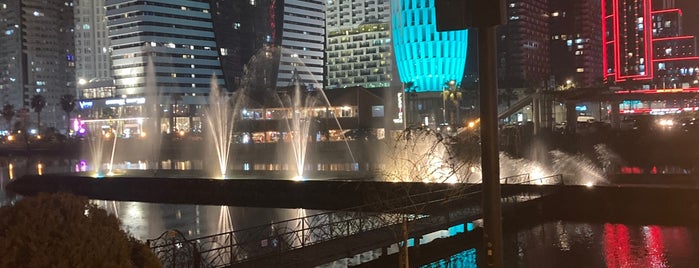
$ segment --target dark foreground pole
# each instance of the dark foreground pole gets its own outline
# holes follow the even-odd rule
[[[480,88],[481,132],[481,152],[483,191],[483,212],[485,253],[481,256],[486,256],[486,267],[503,267],[503,246],[501,197],[499,165],[498,132],[497,96],[496,33],[496,26],[486,26],[478,28],[479,72]]]
[[[505,24],[505,0],[435,0],[435,6],[437,14],[437,31],[447,31],[474,28],[478,29],[478,49],[480,90],[481,138],[481,152],[483,191],[483,201],[484,241],[485,247],[479,256],[486,257],[478,261],[479,266],[500,268],[504,266],[504,262],[501,198],[499,164],[498,132],[497,95],[497,68],[496,27]]]

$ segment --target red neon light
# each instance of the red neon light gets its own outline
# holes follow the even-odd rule
[[[695,87],[693,88],[678,88],[660,89],[638,90],[630,90],[616,91],[615,94],[656,94],[677,93],[695,93],[699,92],[699,88]]]
[[[606,77],[605,78],[610,75],[606,72],[608,71],[607,46],[611,41],[607,41],[606,26],[606,20],[610,18],[611,16],[612,15],[607,16],[606,13],[606,0],[602,0],[601,2],[602,22],[602,35],[603,47],[602,51],[603,55],[602,60],[603,58],[603,77]]]
[[[654,62],[658,62],[673,61],[693,60],[699,60],[699,56],[694,56],[692,57],[686,57],[670,58],[666,58],[654,60]]]
[[[646,48],[646,53],[647,55],[645,65],[646,72],[648,75],[648,79],[652,79],[654,76],[654,64],[653,66],[654,60],[653,45],[652,22],[652,18],[651,9],[652,5],[651,0],[647,0],[644,7],[645,11],[644,18],[646,36],[645,34],[644,39],[647,45]]]
[[[613,5],[613,12],[612,14],[614,18],[613,21],[614,33],[613,31],[614,41],[614,66],[615,80],[618,81],[620,80],[620,73],[621,71],[619,67],[621,63],[619,54],[620,50],[619,45],[620,40],[618,34],[619,36],[619,24],[618,1],[614,0]]]
[[[622,74],[621,61],[621,49],[620,45],[621,41],[621,36],[619,18],[621,14],[619,12],[619,1],[615,0],[613,5],[614,11],[613,11],[615,34],[614,32],[615,44],[614,52],[615,68],[615,80],[618,82],[626,79],[643,80],[648,80],[653,78],[654,68],[653,63],[654,59],[653,55],[652,34],[651,0],[637,0],[642,1],[643,7],[643,34],[641,37],[643,41],[644,66],[645,68],[643,74],[626,75]]]
[[[666,41],[671,40],[688,39],[692,39],[695,37],[693,36],[678,36],[676,37],[671,37],[657,38],[653,38],[653,41]]]
[[[652,14],[666,13],[671,12],[676,12],[680,15],[684,15],[683,14],[681,9],[674,8],[676,9],[670,9],[660,10],[652,11]]]

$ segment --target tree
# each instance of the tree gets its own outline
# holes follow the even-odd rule
[[[67,123],[66,134],[69,134],[70,126],[70,114],[75,108],[75,106],[76,100],[74,96],[70,94],[65,94],[61,96],[60,100],[60,104],[61,108],[66,114],[67,119]]]
[[[12,129],[11,122],[16,113],[13,105],[11,104],[5,104],[3,107],[2,111],[0,112],[5,120],[6,120],[8,127],[11,132]]]
[[[460,90],[460,85],[457,84],[455,80],[450,80],[444,84],[443,92],[441,93],[443,101],[443,118],[446,123],[453,124],[455,123],[458,127],[462,125],[459,118],[460,108],[460,101],[462,98],[462,93]],[[447,112],[449,110],[446,103],[450,103],[449,107],[453,106],[454,107],[453,111]],[[455,119],[453,113],[456,113],[456,117]]]
[[[478,183],[481,179],[474,167],[479,163],[480,155],[480,138],[477,131],[471,130],[466,130],[450,135],[445,135],[432,129],[424,127],[413,127],[404,130],[395,140],[392,144],[386,147],[383,168],[377,176],[383,180],[393,182],[423,182],[427,184],[446,183],[450,186],[453,182],[455,186],[442,193],[445,198],[440,202],[440,206],[459,200],[464,193],[471,190],[469,184]],[[400,230],[394,234],[399,241],[399,267],[410,267],[408,252],[408,235],[418,215],[430,214],[429,210],[433,200],[427,199],[423,196],[415,195],[414,189],[409,189],[421,184],[404,184],[400,192],[404,194],[403,198],[389,198],[386,194],[370,197],[383,206],[389,211],[395,211],[400,213],[390,213],[396,222],[400,222]]]
[[[0,259],[0,267],[161,267],[159,261],[146,245],[131,237],[121,230],[119,219],[90,203],[87,198],[79,197],[66,193],[57,194],[41,194],[23,199],[12,206],[0,207],[0,251],[3,255]]]
[[[37,128],[40,129],[41,127],[41,123],[40,116],[41,112],[46,105],[46,100],[44,96],[39,94],[36,94],[31,98],[30,103],[31,107],[37,114],[38,121],[37,124]]]

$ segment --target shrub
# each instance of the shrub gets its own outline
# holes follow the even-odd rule
[[[121,228],[119,219],[91,203],[86,198],[64,193],[57,194],[40,194],[36,196],[24,198],[12,206],[0,207],[0,251],[3,255],[0,259],[0,267],[161,267],[159,261],[146,245],[125,233]]]

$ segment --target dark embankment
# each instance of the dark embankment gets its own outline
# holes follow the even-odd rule
[[[126,177],[121,176],[102,178],[101,179],[83,176],[53,174],[51,175],[27,175],[11,182],[8,186],[10,191],[23,195],[34,195],[41,192],[68,192],[93,199],[183,204],[218,205],[225,205],[249,207],[299,208],[330,210],[345,209],[362,205],[382,203],[386,207],[376,209],[390,209],[426,200],[444,199],[464,191],[464,188],[476,189],[476,187],[465,185],[378,182],[374,181],[312,180],[302,182],[287,180],[263,179],[236,179],[222,180],[216,179],[182,178]],[[411,203],[389,202],[403,199],[410,194],[420,198],[405,201]]]

